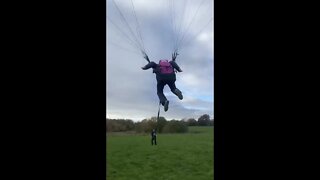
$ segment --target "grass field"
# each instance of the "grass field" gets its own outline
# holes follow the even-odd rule
[[[118,134],[107,134],[107,179],[110,180],[190,180],[213,180],[213,126],[209,127],[189,127],[189,132],[182,134],[158,134],[157,139],[157,146],[151,146],[151,140],[150,135]]]

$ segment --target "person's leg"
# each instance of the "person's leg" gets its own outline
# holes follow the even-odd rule
[[[164,81],[158,81],[157,86],[157,92],[160,102],[164,107],[164,111],[167,111],[168,110],[169,102],[163,93],[164,86],[168,83]]]
[[[170,81],[168,84],[170,88],[170,89],[172,92],[173,93],[178,96],[178,97],[181,101],[183,98],[182,92],[177,88],[176,89],[175,82],[176,81]]]
[[[155,138],[155,145],[157,145],[156,136]]]
[[[157,94],[159,98],[161,104],[164,106],[166,101],[167,101],[167,99],[163,93],[164,85],[165,87],[166,83],[162,81],[158,81],[157,84]]]

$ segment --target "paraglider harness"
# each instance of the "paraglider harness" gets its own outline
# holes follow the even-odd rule
[[[162,67],[165,69],[167,68],[169,69],[163,71],[166,73],[164,74],[168,73],[172,73],[174,68],[172,66],[167,60],[164,61],[162,60],[159,61],[159,65],[158,67],[153,69],[153,73],[159,73],[157,72],[161,71],[161,67]],[[158,125],[160,113],[161,102],[159,101],[158,111],[157,118],[157,123],[156,128],[158,131]],[[178,54],[177,50],[176,49],[172,55],[172,61],[176,61],[175,60]],[[143,50],[142,52],[143,54],[145,59],[150,63],[150,61],[147,55]],[[171,68],[171,71],[169,66],[169,68],[168,68],[168,64],[170,64]],[[163,63],[164,66],[162,66],[162,61],[166,63]],[[177,72],[175,71],[174,71],[175,73]]]

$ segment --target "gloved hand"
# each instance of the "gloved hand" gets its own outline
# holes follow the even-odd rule
[[[172,55],[172,61],[176,61],[175,60],[177,56],[178,55],[179,55],[176,50]]]
[[[146,53],[144,52],[143,51],[144,57],[149,63],[150,61]]]
[[[145,55],[144,57],[149,63],[150,61],[147,55]]]

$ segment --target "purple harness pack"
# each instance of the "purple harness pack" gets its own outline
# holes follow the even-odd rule
[[[170,74],[174,72],[173,69],[172,65],[167,61],[169,60],[161,60],[159,61],[159,65],[160,73],[163,74]]]

